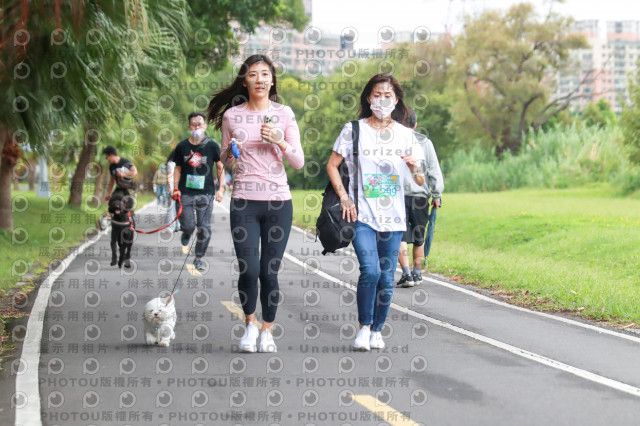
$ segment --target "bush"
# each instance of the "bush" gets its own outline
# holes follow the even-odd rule
[[[631,172],[621,174],[618,183],[621,188],[621,195],[628,195],[640,190],[640,170],[636,169]]]

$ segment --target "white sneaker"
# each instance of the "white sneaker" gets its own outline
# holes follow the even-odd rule
[[[362,351],[370,351],[370,327],[364,326],[358,330],[353,346],[354,349]]]
[[[382,332],[371,332],[370,341],[370,348],[373,349],[382,349],[386,346],[382,338],[381,333]]]
[[[259,334],[258,328],[251,322],[246,328],[245,332],[239,344],[240,351],[245,352],[256,352],[257,348],[256,342]]]
[[[260,333],[258,348],[258,352],[277,352],[277,348],[276,346],[271,332],[268,329]]]

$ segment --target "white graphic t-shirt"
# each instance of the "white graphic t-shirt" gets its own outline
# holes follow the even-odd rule
[[[403,182],[406,173],[411,173],[401,156],[411,155],[419,162],[424,161],[424,154],[417,141],[412,130],[396,122],[392,127],[381,131],[377,131],[367,124],[364,118],[358,121],[360,126],[359,141],[359,173],[358,206],[358,221],[367,224],[377,231],[383,232],[396,231],[406,231],[406,225]],[[348,167],[350,180],[349,194],[353,200],[353,170],[352,127],[351,123],[346,123],[334,145],[333,150],[343,156]]]

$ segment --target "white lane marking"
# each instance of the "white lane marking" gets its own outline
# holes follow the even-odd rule
[[[497,340],[462,328],[411,310],[395,303],[391,303],[391,308],[416,318],[444,328],[493,346],[519,356],[550,367],[572,374],[585,379],[635,396],[640,398],[640,388],[636,387],[581,369],[508,344]],[[295,257],[285,252],[284,257],[294,263],[309,271],[337,284],[350,289],[355,290],[356,286],[340,280],[320,270],[311,268],[306,264]]]
[[[44,320],[44,316],[48,303],[52,286],[56,279],[64,273],[68,267],[77,256],[83,253],[85,249],[93,244],[109,232],[109,228],[98,233],[96,237],[84,243],[61,261],[61,265],[50,273],[39,287],[36,299],[29,315],[26,334],[21,355],[21,360],[26,366],[24,373],[16,375],[16,396],[22,396],[25,400],[24,404],[16,405],[15,416],[15,424],[23,426],[42,426],[39,385],[39,373],[40,351]],[[141,208],[138,213],[154,205],[154,201]]]
[[[539,311],[532,310],[503,302],[462,287],[429,277],[424,277],[424,279],[433,283],[452,290],[457,291],[484,301],[489,302],[504,307],[549,319],[561,322],[593,331],[632,341],[636,343],[640,343],[640,337],[635,336],[622,333],[590,324]],[[314,234],[296,226],[292,226],[292,228],[304,234],[314,236]],[[350,255],[354,255],[352,248],[341,249],[341,251]],[[400,267],[395,269],[401,272]]]

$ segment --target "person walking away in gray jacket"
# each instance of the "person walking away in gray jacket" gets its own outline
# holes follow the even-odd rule
[[[402,269],[402,275],[397,285],[401,287],[411,287],[422,283],[421,263],[425,257],[425,232],[429,223],[427,235],[429,239],[428,245],[430,250],[431,240],[435,218],[436,210],[441,207],[441,195],[444,189],[443,177],[433,143],[428,137],[416,132],[415,136],[424,152],[425,160],[425,184],[421,186],[417,185],[410,177],[405,179],[404,183],[405,189],[405,203],[407,227],[402,239],[399,256],[399,262]],[[411,110],[405,126],[415,130],[417,123],[417,118],[415,112]],[[408,244],[413,244],[413,269],[409,267]],[[431,205],[431,213],[428,211]]]

